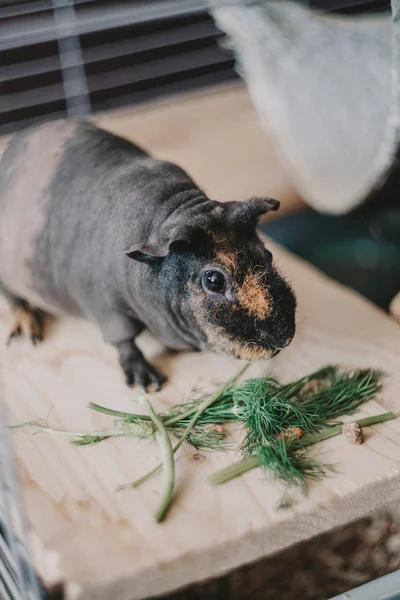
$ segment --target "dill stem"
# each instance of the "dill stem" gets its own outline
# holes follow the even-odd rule
[[[88,408],[98,412],[112,416],[124,418],[137,419],[145,420],[149,421],[152,420],[150,416],[146,415],[131,413],[115,410],[90,402],[88,404]]]
[[[342,433],[342,423],[313,434],[308,434],[299,440],[299,445],[302,447],[306,447],[338,435]],[[384,414],[364,418],[357,421],[361,428],[378,424],[396,418],[396,416],[393,412],[383,413]]]
[[[112,416],[126,418],[146,420],[151,420],[151,416],[114,410],[91,402],[89,402],[88,407],[93,410],[98,412]],[[199,410],[203,413],[204,408],[200,408],[205,401],[196,408],[196,406],[190,408],[177,414],[173,417],[164,416],[161,414],[157,413],[157,415],[163,422],[166,427],[168,427],[194,414]],[[207,407],[216,401],[221,394],[232,387],[241,376],[249,367],[251,363],[246,363],[244,367],[241,369],[211,397],[212,401]]]
[[[208,478],[209,483],[214,486],[219,485],[239,476],[248,471],[259,466],[258,457],[254,455],[248,456],[241,460],[233,463],[227,467],[226,467],[211,474]]]
[[[177,452],[187,438],[202,412],[203,412],[219,399],[222,393],[231,388],[234,384],[249,366],[248,362],[244,367],[226,383],[221,386],[213,395],[203,400],[197,408],[193,408],[179,415],[179,419],[176,417],[162,423],[164,427],[168,426],[195,412],[193,416],[183,433],[178,442],[172,450],[173,454]],[[130,483],[121,485],[117,487],[117,491],[137,487],[161,470],[163,465],[159,464],[150,471],[136,480]]]
[[[242,369],[241,369],[215,392],[212,396],[204,399],[197,407],[193,407],[165,421],[165,425],[168,426],[172,425],[193,414],[194,415],[185,430],[176,447],[178,450],[186,438],[195,424],[199,416],[208,408],[217,401],[222,394],[233,386],[250,365],[250,363],[246,363]]]
[[[259,461],[256,455],[245,457],[245,458],[211,474],[208,478],[208,482],[214,486],[219,485],[239,476],[248,471],[259,466]],[[300,447],[306,447],[320,442],[327,439],[341,434],[343,423],[334,426],[313,434],[306,434],[298,443]],[[392,412],[388,412],[379,415],[363,418],[356,421],[362,428],[378,424],[396,418],[396,414]]]
[[[361,427],[365,427],[375,425],[386,421],[395,419],[398,416],[393,412],[389,412],[374,416],[364,418],[357,421],[360,426]]]
[[[180,448],[194,426],[200,414],[214,402],[217,400],[221,393],[221,388],[212,396],[203,401],[198,408],[183,433],[178,442],[174,447],[172,451],[174,455]],[[163,465],[159,464],[150,471],[133,482],[118,486],[117,491],[130,488],[135,488],[157,473],[162,469]],[[169,423],[164,421],[163,425],[165,426]],[[182,417],[180,415],[179,421]]]
[[[175,466],[171,441],[168,433],[161,418],[156,414],[147,396],[142,396],[148,408],[150,415],[150,417],[157,429],[156,438],[161,450],[162,458],[162,463],[164,467],[164,487],[159,506],[155,514],[155,518],[157,522],[163,521],[171,505],[175,483]]]
[[[132,413],[125,412],[116,410],[101,406],[91,402],[89,402],[88,407],[93,410],[98,412],[112,416],[124,418],[145,420],[150,421],[151,417],[147,415]],[[162,416],[162,414],[157,413],[159,418],[163,421],[165,426],[171,426],[185,418],[189,417],[197,411],[197,407],[193,407],[179,413],[173,417],[168,418],[168,416]]]
[[[8,429],[17,429],[27,427],[33,427],[41,431],[45,431],[49,433],[63,435],[72,437],[83,438],[88,436],[103,437],[118,436],[122,434],[116,429],[96,431],[89,431],[85,432],[73,431],[62,430],[53,428],[47,425],[41,425],[35,421],[31,421],[19,425],[9,426]]]

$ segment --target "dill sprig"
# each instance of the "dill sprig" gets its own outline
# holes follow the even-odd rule
[[[311,429],[313,424],[309,416],[293,401],[289,399],[281,392],[278,382],[271,378],[259,378],[247,381],[235,391],[235,405],[238,419],[244,426],[244,439],[242,445],[242,451],[246,454],[252,454],[258,445],[266,444],[270,442],[286,428],[294,426],[299,427],[303,430]]]
[[[228,392],[233,399],[238,420],[244,425],[244,435],[241,449],[244,459],[212,475],[208,480],[215,485],[231,479],[255,467],[260,467],[270,472],[273,477],[280,480],[288,485],[299,484],[304,486],[308,480],[320,479],[331,468],[320,463],[301,448],[341,433],[341,425],[333,426],[332,420],[344,414],[352,414],[365,402],[373,399],[381,389],[383,374],[380,370],[360,369],[350,372],[340,372],[337,367],[329,366],[297,381],[282,386],[275,378],[269,377],[249,379]],[[298,441],[279,439],[279,434],[294,427],[309,435]],[[379,415],[370,422],[364,421],[364,426],[382,422]],[[393,413],[389,413],[386,418],[394,418]]]
[[[246,456],[242,459],[212,474],[207,480],[213,485],[219,485],[239,476],[252,469],[259,467],[271,472],[276,475],[279,475],[280,469],[275,467],[274,460],[268,460],[274,457],[274,453],[265,453],[262,449],[266,447],[260,445],[254,454]],[[320,430],[319,432],[306,434],[303,438],[294,442],[276,439],[272,441],[269,445],[284,444],[287,446],[287,453],[290,459],[297,460],[302,454],[307,447],[312,446],[329,438],[341,435],[343,423],[340,423],[334,426]],[[356,420],[362,428],[379,424],[396,418],[396,414],[392,412],[385,413]],[[319,465],[319,467],[329,471],[333,468],[326,465]],[[304,480],[311,479],[309,470],[307,475]],[[288,482],[284,477],[279,477],[284,482]]]
[[[383,372],[379,370],[363,369],[357,370],[351,373],[341,373],[335,368],[326,380],[322,380],[322,387],[313,394],[306,388],[301,390],[296,399],[296,403],[303,408],[309,416],[313,415],[313,420],[315,427],[328,422],[344,414],[353,414],[365,401],[373,399],[382,388]]]
[[[225,388],[214,402],[199,414],[197,421],[198,426],[209,424],[221,424],[238,420],[245,426],[246,436],[244,446],[250,454],[253,444],[269,441],[287,427],[295,426],[300,427],[305,431],[328,425],[331,420],[345,413],[350,415],[367,399],[372,399],[381,388],[382,372],[372,370],[357,370],[353,373],[340,373],[337,367],[329,366],[297,381],[284,385],[280,384],[278,380],[270,376],[249,379],[238,385],[230,385]],[[190,417],[200,406],[205,397],[201,397],[184,404],[177,404],[160,414],[167,425],[171,424],[177,427],[185,427],[190,421]],[[317,384],[317,388],[311,384]]]
[[[344,414],[352,414],[367,400],[371,400],[381,389],[382,372],[370,370],[357,370],[352,373],[340,373],[335,367],[328,367],[296,382],[281,386],[276,379],[270,377],[249,379],[231,391],[236,409],[238,419],[243,423],[245,430],[242,450],[245,455],[252,455],[258,446],[269,443],[278,435],[290,427],[297,427],[306,432],[316,431],[329,426],[334,418]]]

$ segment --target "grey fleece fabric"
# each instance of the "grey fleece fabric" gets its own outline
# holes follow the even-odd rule
[[[345,213],[359,205],[371,191],[383,182],[391,165],[398,144],[400,103],[399,86],[400,34],[399,30],[400,0],[392,0],[392,20],[386,15],[369,17],[329,15],[315,12],[300,4],[283,0],[209,0],[217,25],[226,32],[237,57],[239,71],[245,80],[262,124],[275,142],[276,152],[296,189],[313,208],[322,212],[337,214]]]

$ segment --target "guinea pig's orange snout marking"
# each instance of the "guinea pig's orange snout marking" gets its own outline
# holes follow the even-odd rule
[[[215,256],[215,260],[228,270],[229,272],[234,273],[238,269],[237,256],[236,252],[229,252],[219,251]]]
[[[262,320],[266,318],[272,311],[272,301],[264,282],[264,273],[249,272],[246,276],[238,291],[238,299],[240,306],[246,310],[250,315]],[[239,270],[238,259],[238,252],[225,250],[221,250],[215,254],[215,260],[233,276]]]
[[[249,272],[246,276],[242,285],[239,289],[237,296],[238,296],[239,304],[252,316],[254,316],[261,320],[266,318],[272,312],[272,300],[268,291],[263,281],[264,277],[262,273]]]

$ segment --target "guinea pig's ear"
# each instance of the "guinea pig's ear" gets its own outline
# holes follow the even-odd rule
[[[157,261],[159,257],[155,256],[152,254],[147,253],[140,251],[142,250],[135,249],[131,249],[127,251],[126,250],[126,255],[130,258],[139,262],[145,263],[149,264]]]
[[[187,243],[192,241],[199,231],[212,231],[214,224],[224,216],[224,211],[221,204],[215,200],[182,202],[178,196],[175,205],[164,204],[147,223],[144,218],[142,223],[136,221],[129,247],[125,249],[126,254],[132,259],[147,263],[154,262],[168,255],[172,245],[184,242]]]
[[[189,201],[183,204],[178,196],[176,200],[176,205],[172,207],[168,205],[162,206],[152,218],[149,223],[136,223],[135,231],[132,232],[133,237],[129,246],[125,251],[128,256],[135,260],[147,263],[154,262],[168,255],[173,244],[185,242],[189,244],[200,231],[212,231],[215,223],[220,221],[224,214],[222,204],[212,200],[202,201]]]
[[[270,211],[275,211],[279,209],[280,205],[280,201],[266,197],[264,198],[258,197],[242,202],[229,202],[225,203],[228,219],[235,225],[243,227],[244,226],[248,226],[255,227],[260,217]]]
[[[191,229],[187,226],[172,226],[168,227],[164,226],[158,232],[151,235],[145,241],[134,243],[126,249],[126,255],[130,258],[137,261],[149,264],[163,258],[168,255],[171,245],[178,242],[189,242],[191,237]]]

